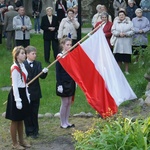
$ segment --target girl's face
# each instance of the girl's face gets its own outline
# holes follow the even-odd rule
[[[27,53],[27,57],[29,61],[34,61],[36,58],[36,51],[31,51],[33,52]]]
[[[24,61],[25,61],[26,57],[25,51],[22,49],[21,48],[20,52],[17,57],[18,62],[21,63]]]
[[[72,44],[72,42],[70,41],[66,41],[64,45],[63,46],[63,50],[67,51],[68,50],[71,48]]]

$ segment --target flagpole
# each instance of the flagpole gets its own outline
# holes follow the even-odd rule
[[[49,65],[46,67],[48,69],[58,61],[64,56],[72,50],[79,44],[81,43],[86,39],[100,28],[105,22],[103,22],[91,31],[85,36],[75,44],[67,51],[66,51],[59,57],[55,60]],[[43,74],[42,70],[41,72],[30,81],[27,83],[27,87],[28,86],[39,77],[41,77],[39,76]],[[3,105],[7,103],[7,102],[6,100],[3,104]]]
[[[65,52],[59,57],[55,60],[48,66],[47,65],[47,69],[48,69],[58,61],[64,56],[77,46],[77,45],[81,43],[87,38],[100,28],[105,22],[102,22],[100,25],[95,28],[84,37],[70,48],[69,50]],[[43,72],[41,72],[36,76],[29,82],[27,84],[29,87],[29,83],[30,84],[40,76]]]

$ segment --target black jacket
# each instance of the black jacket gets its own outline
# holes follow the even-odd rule
[[[37,12],[41,13],[42,9],[42,1],[40,0],[33,0],[32,3],[32,8],[33,12]]]
[[[33,67],[31,68],[27,61],[27,59],[24,63],[26,69],[28,73],[27,82],[28,83],[30,81],[42,71],[42,67],[40,62],[36,61],[33,62]],[[40,85],[39,80],[39,78],[38,78],[30,84],[29,85],[28,89],[30,94],[30,99],[31,101],[38,100],[42,97]],[[45,79],[47,75],[47,73],[43,73],[40,77],[41,79]]]
[[[56,16],[52,15],[52,21],[51,25],[48,19],[48,16],[46,15],[42,17],[41,25],[41,29],[45,32],[43,32],[43,38],[44,40],[48,40],[55,39],[55,35],[58,29],[59,25],[58,20]],[[55,30],[54,31],[50,31],[48,28],[50,27],[55,27]]]

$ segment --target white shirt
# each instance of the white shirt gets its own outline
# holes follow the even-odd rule
[[[52,22],[52,16],[48,16],[48,19],[51,25]]]
[[[72,2],[69,0],[67,0],[67,7],[68,9],[73,7],[74,5],[78,5],[77,1],[76,0],[72,0]]]
[[[15,69],[11,72],[12,83],[13,91],[13,92],[15,99],[15,100],[20,98],[20,97],[19,93],[18,88],[25,88],[26,86],[26,84],[24,80],[24,79],[23,75],[21,80],[21,76],[19,72]],[[22,72],[25,74],[26,78],[28,74],[26,69],[23,63],[20,63],[20,65]],[[16,63],[14,63],[11,67],[11,71],[13,67],[16,66],[18,67]]]

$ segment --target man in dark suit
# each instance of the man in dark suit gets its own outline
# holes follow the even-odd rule
[[[58,52],[58,39],[56,39],[57,35],[56,36],[58,28],[59,25],[57,17],[52,14],[53,10],[53,8],[51,7],[47,7],[46,10],[47,15],[43,16],[42,19],[41,24],[41,28],[43,31],[44,47],[44,56],[45,62],[50,63],[49,58],[50,60],[50,52],[51,44],[52,42],[52,47],[54,55],[55,60],[56,59]]]
[[[38,113],[40,102],[40,98],[42,97],[40,85],[39,80],[39,78],[38,78],[35,80],[30,84],[29,85],[28,89],[30,96],[30,107],[29,112],[30,110],[30,116],[24,120],[25,128],[26,135],[29,136],[34,137],[32,138],[37,138],[39,133],[38,134],[39,129],[38,120]],[[49,69],[45,68],[42,70],[42,67],[40,62],[35,60],[36,58],[36,48],[32,46],[27,46],[26,48],[27,58],[25,62],[24,63],[26,69],[28,73],[27,82],[29,82],[42,71],[44,73],[42,73],[40,77],[41,79],[45,79],[47,75],[48,70]]]
[[[13,6],[9,5],[11,6],[8,6],[8,12],[5,13],[4,22],[4,31],[6,31],[7,35],[7,41],[6,45],[8,50],[12,50],[15,46],[15,30],[13,28],[13,18],[18,15],[18,12],[15,11]]]

